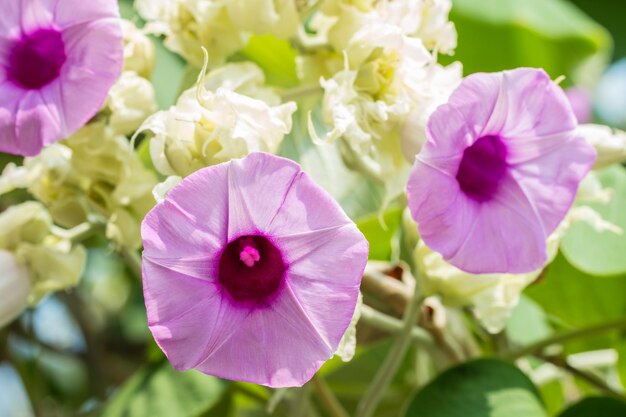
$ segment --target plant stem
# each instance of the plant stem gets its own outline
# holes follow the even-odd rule
[[[329,415],[333,417],[349,417],[349,415],[322,377],[315,375],[312,380],[315,391]]]
[[[385,314],[367,305],[363,305],[361,312],[361,320],[370,325],[384,331],[394,334],[401,332],[404,328],[404,322],[394,317]],[[412,342],[420,344],[426,347],[435,347],[435,342],[428,331],[417,326],[413,326],[409,336]]]
[[[310,405],[309,400],[311,388],[311,384],[308,383],[303,386],[295,390],[295,394],[293,400],[289,409],[289,416],[309,417]]]
[[[136,278],[140,280],[142,279],[142,260],[138,252],[127,247],[123,246],[120,250],[120,254],[125,261],[128,267]]]
[[[609,386],[605,381],[593,374],[576,368],[568,363],[565,358],[558,356],[553,356],[536,353],[534,356],[558,367],[585,381],[602,392],[612,397],[621,401],[626,401],[626,398],[623,394]]]
[[[319,84],[315,84],[311,85],[305,85],[292,88],[285,91],[281,94],[281,98],[283,102],[294,101],[304,98],[316,95],[321,95],[323,92],[323,90]]]
[[[419,287],[416,285],[412,296],[405,311],[402,328],[378,372],[360,402],[357,409],[357,416],[362,417],[371,417],[374,413],[402,362],[404,358],[412,340],[411,335],[418,317],[420,309],[419,308],[421,299],[419,295]]]
[[[525,356],[540,353],[545,348],[552,345],[564,343],[568,341],[596,335],[614,330],[626,330],[626,317],[620,319],[587,327],[559,333],[520,349],[505,355],[505,358],[511,360],[515,360]]]

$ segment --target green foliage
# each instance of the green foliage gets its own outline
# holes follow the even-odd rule
[[[458,37],[458,45],[453,60],[460,60],[463,64],[466,74],[482,71],[497,71],[522,66],[541,67],[554,77],[562,75],[573,76],[576,67],[593,57],[598,63],[597,70],[608,60],[612,46],[611,38],[607,31],[588,17],[569,2],[561,0],[454,0],[450,17],[457,27]]]
[[[583,400],[564,411],[559,417],[617,417],[626,416],[626,403],[609,397],[590,397]]]
[[[443,373],[419,392],[411,403],[405,417],[510,417],[514,416],[533,417],[548,417],[537,390],[529,378],[513,365],[501,361],[489,359],[481,359],[460,365]]]
[[[227,407],[223,404],[222,398],[228,391],[229,383],[220,379],[204,375],[195,371],[176,372],[168,362],[156,365],[150,365],[139,371],[123,385],[101,413],[99,417],[197,417],[209,415],[209,411],[218,407],[222,410]],[[220,415],[225,416],[227,411]]]
[[[291,133],[285,137],[281,145],[280,155],[299,162],[303,169],[307,173],[321,186],[333,196],[352,219],[360,218],[377,212],[382,202],[383,191],[382,187],[348,169],[343,162],[337,144],[331,144],[319,146],[314,144],[308,134],[307,125],[308,109],[314,109],[319,110],[319,100],[313,104],[301,105],[299,110],[293,115],[293,127]],[[314,111],[312,120],[319,132],[323,131],[323,127]]]
[[[398,230],[401,224],[403,210],[397,206],[384,212],[382,220],[379,215],[375,214],[366,217],[356,222],[357,226],[364,235],[370,244],[369,259],[376,260],[391,260],[392,254],[394,250],[394,245],[397,247]]]
[[[241,55],[245,58],[254,62],[262,68],[265,73],[267,82],[272,85],[283,87],[295,87],[298,83],[298,79],[296,71],[296,59],[297,53],[291,46],[288,41],[276,38],[272,35],[256,35],[251,37],[245,48],[241,51]]]
[[[572,265],[581,270],[593,275],[611,275],[626,274],[626,240],[623,235],[610,232],[598,232],[585,222],[579,222],[572,227],[563,240],[561,248],[565,256]],[[589,204],[606,220],[626,230],[626,183],[626,171],[621,165],[615,165],[600,172],[599,177],[603,186],[612,190],[613,194],[611,201],[607,204]]]

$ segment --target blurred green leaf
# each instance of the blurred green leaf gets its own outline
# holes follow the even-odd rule
[[[370,246],[369,255],[369,259],[378,260],[391,260],[391,256],[394,248],[394,240],[397,239],[397,233],[401,223],[403,210],[397,206],[386,211],[383,215],[383,219],[384,223],[381,223],[381,218],[376,214],[371,215],[361,219],[356,222],[357,226],[364,235],[368,241]]]
[[[184,86],[187,67],[184,60],[180,57],[166,48],[163,44],[162,40],[157,38],[152,38],[156,46],[156,63],[152,78],[152,82],[156,87],[156,98],[160,109],[166,109],[175,103],[180,93]]]
[[[445,60],[457,60],[462,61],[466,74],[482,71],[498,71],[522,66],[541,67],[554,77],[562,75],[572,76],[577,66],[593,57],[599,63],[596,69],[597,75],[609,58],[613,42],[608,32],[588,17],[575,6],[564,0],[453,0],[453,6],[450,18],[456,25],[458,34],[458,45],[454,57]]]
[[[222,400],[228,391],[229,383],[220,379],[202,374],[196,371],[180,372],[175,371],[167,361],[161,364],[149,366],[139,371],[124,384],[105,407],[99,417],[199,417],[207,415],[217,407],[224,407]],[[222,416],[228,415],[224,411]]]
[[[360,218],[377,212],[382,203],[383,195],[382,187],[348,169],[343,162],[336,144],[320,145],[313,144],[308,133],[307,126],[308,109],[316,106],[299,103],[300,109],[293,115],[293,127],[291,133],[285,137],[280,151],[280,155],[299,162],[304,170],[323,188],[333,196],[352,219]],[[321,134],[325,129],[319,121],[319,105],[312,114],[314,124]]]
[[[579,269],[593,275],[614,275],[626,273],[626,240],[623,235],[607,232],[599,233],[588,224],[584,222],[574,224],[562,241],[561,250],[570,263]],[[600,172],[599,177],[603,186],[612,190],[614,194],[609,204],[589,204],[606,220],[620,227],[626,231],[626,190],[626,171],[621,165],[615,165]]]
[[[618,359],[617,368],[619,376],[623,386],[626,386],[626,339],[623,339],[618,342],[616,348],[618,355]]]
[[[609,397],[589,397],[591,398],[586,398],[564,411],[559,417],[619,417],[626,416],[626,403]]]
[[[560,254],[549,267],[543,279],[537,284],[533,285],[526,290],[526,294],[541,305],[545,311],[563,321],[566,325],[574,327],[595,324],[605,321],[622,317],[626,312],[626,279],[619,277],[597,279],[575,268]]]
[[[548,417],[536,388],[527,376],[514,366],[508,363],[491,359],[482,359],[463,364],[444,372],[419,392],[410,405],[405,417],[495,417]]]
[[[522,295],[518,304],[512,312],[505,329],[508,340],[520,346],[528,345],[550,336],[553,332],[545,312],[541,306],[526,296]]]
[[[296,71],[296,60],[297,52],[293,49],[288,41],[276,38],[275,36],[267,34],[268,35],[255,35],[251,37],[246,47],[242,50],[240,55],[256,63],[265,73],[267,82],[273,85],[287,88],[296,86],[298,83],[298,79]]]

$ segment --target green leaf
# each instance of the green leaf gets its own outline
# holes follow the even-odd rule
[[[245,48],[241,51],[240,55],[254,62],[262,68],[265,73],[267,82],[273,85],[287,88],[297,86],[298,80],[296,69],[296,60],[297,52],[293,49],[288,41],[276,38],[275,36],[267,34],[268,35],[256,35],[251,37]]]
[[[514,366],[502,361],[491,359],[482,359],[465,363],[443,373],[419,392],[411,403],[405,417],[510,417],[514,416],[525,417],[548,417],[536,388],[527,376]]]
[[[293,127],[291,132],[284,140],[281,146],[280,155],[299,162],[303,169],[323,188],[333,196],[352,219],[356,219],[378,212],[383,200],[383,191],[382,187],[347,168],[343,162],[337,144],[316,145],[311,141],[307,128],[308,109],[316,106],[299,103],[300,109],[293,115]],[[313,115],[313,120],[319,132],[323,132],[323,126],[318,119],[319,101]]]
[[[462,61],[466,74],[482,71],[498,71],[522,66],[541,67],[554,77],[562,75],[572,76],[575,67],[592,57],[600,63],[595,70],[597,77],[610,56],[612,41],[607,31],[588,17],[575,6],[565,0],[453,0],[453,6],[450,18],[456,25],[458,34],[458,46],[454,56],[447,61],[457,60]]]
[[[528,345],[550,336],[553,332],[545,312],[541,306],[526,296],[522,295],[518,304],[512,312],[505,329],[508,340],[520,346]]]
[[[626,279],[619,277],[597,279],[575,268],[560,254],[549,267],[543,279],[538,283],[528,288],[526,294],[541,305],[546,312],[564,322],[567,326],[576,327],[595,324],[605,321],[622,317],[626,312]]]
[[[586,398],[564,411],[559,417],[615,417],[626,416],[626,403],[609,397],[589,397],[591,398]]]
[[[127,381],[105,407],[99,417],[197,417],[207,414],[216,407],[223,407],[222,397],[228,392],[229,383],[214,377],[204,375],[196,371],[178,372],[173,369],[167,361],[159,365],[149,366],[139,371]]]
[[[160,38],[153,38],[156,48],[156,63],[152,78],[152,82],[156,87],[156,99],[160,109],[166,109],[175,103],[186,81],[187,66],[182,58],[166,48]]]
[[[401,224],[403,211],[400,207],[395,207],[386,211],[383,215],[383,222],[378,214],[374,214],[361,219],[356,222],[357,226],[364,235],[370,244],[369,259],[376,260],[391,260],[392,254],[400,243],[396,241],[398,237],[397,233]]]
[[[593,275],[614,275],[626,273],[626,240],[623,235],[619,235],[611,232],[598,232],[585,222],[580,222],[573,225],[564,238],[561,245],[561,249],[569,262],[577,268]],[[614,191],[610,204],[588,204],[593,208],[606,220],[620,227],[626,231],[626,190],[626,171],[621,165],[616,165],[599,172],[599,178],[603,186]]]

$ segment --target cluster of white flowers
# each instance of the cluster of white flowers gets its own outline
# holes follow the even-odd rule
[[[445,68],[437,63],[437,53],[451,53],[456,45],[456,34],[453,24],[447,20],[451,4],[449,0],[406,0],[371,2],[351,2],[337,0],[325,2],[321,10],[334,22],[326,25],[329,44],[346,55],[344,68],[327,79],[322,79],[321,84],[324,90],[323,119],[332,129],[319,141],[328,142],[341,140],[345,159],[353,166],[385,183],[388,201],[402,192],[411,164],[425,137],[425,126],[430,114],[445,101],[461,80],[461,65],[457,62]],[[311,135],[317,136],[315,128],[311,126]]]
[[[209,53],[212,65],[220,65],[231,55],[244,47],[251,34],[264,34],[269,33],[282,38],[288,38],[297,32],[299,17],[295,0],[263,0],[259,1],[243,0],[224,1],[220,0],[135,0],[135,6],[140,14],[148,23],[146,29],[151,33],[165,36],[165,45],[182,56],[191,63],[199,67],[203,60],[201,47],[205,47]]]

